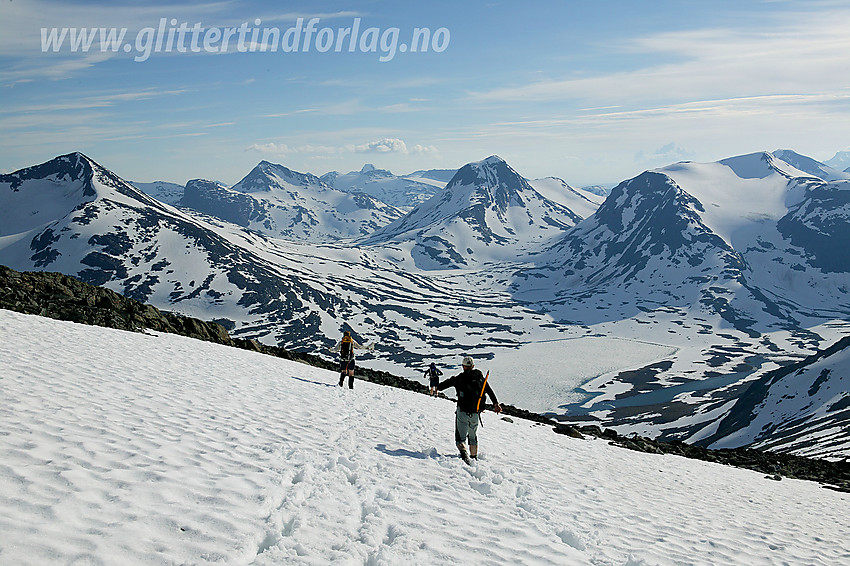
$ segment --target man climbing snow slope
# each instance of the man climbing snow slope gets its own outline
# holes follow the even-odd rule
[[[478,453],[477,429],[480,421],[480,413],[484,408],[484,395],[488,394],[493,403],[493,408],[496,413],[501,413],[501,408],[494,393],[482,372],[474,368],[474,363],[471,357],[467,356],[462,360],[463,372],[440,383],[436,388],[440,391],[450,387],[455,387],[457,394],[457,405],[455,427],[455,440],[462,459],[469,464],[471,459],[477,459]],[[468,439],[469,447],[468,454],[465,443]]]

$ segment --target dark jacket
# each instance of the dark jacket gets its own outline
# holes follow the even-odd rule
[[[480,383],[484,378],[480,370],[472,368],[469,369],[465,368],[463,372],[444,381],[437,385],[437,389],[441,391],[452,386],[456,388],[458,398],[457,401],[459,410],[469,413],[476,413],[480,390],[473,392],[470,384],[474,382]],[[484,393],[489,396],[494,405],[498,403],[495,395],[488,382],[484,389]]]
[[[429,382],[432,386],[436,386],[442,373],[433,363],[425,372],[425,377],[429,377]]]

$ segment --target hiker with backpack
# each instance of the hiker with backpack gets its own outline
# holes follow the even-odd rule
[[[436,367],[435,363],[432,362],[428,368],[425,373],[425,377],[429,379],[429,395],[433,396],[437,396],[437,387],[439,383],[439,377],[444,374]]]
[[[481,371],[474,368],[474,363],[471,357],[467,356],[462,361],[463,372],[444,381],[437,385],[437,390],[441,391],[450,387],[455,387],[457,394],[457,403],[455,429],[455,440],[462,459],[469,464],[471,459],[477,459],[478,455],[477,429],[480,421],[480,413],[484,408],[484,398],[485,394],[489,396],[493,403],[493,410],[497,413],[501,413],[501,408],[493,391]],[[467,454],[465,443],[468,439],[469,451]]]
[[[374,350],[374,344],[367,346],[361,345],[352,339],[350,331],[344,331],[343,336],[339,343],[330,350],[332,352],[339,352],[340,368],[340,374],[339,387],[343,386],[346,375],[349,377],[349,388],[353,389],[354,378],[355,358],[354,349]]]

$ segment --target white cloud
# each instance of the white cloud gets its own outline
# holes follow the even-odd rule
[[[648,165],[659,164],[661,165],[686,160],[693,157],[694,153],[680,146],[674,142],[671,142],[648,153],[642,150],[638,152],[635,159],[639,163],[643,163]]]
[[[315,144],[305,144],[293,146],[283,143],[268,142],[266,143],[255,143],[246,147],[245,150],[264,154],[275,155],[310,154],[337,154],[349,151],[345,147]]]
[[[649,55],[648,61],[674,58],[678,62],[661,64],[649,63],[640,68],[575,79],[540,81],[522,85],[471,93],[469,98],[474,102],[508,103],[534,101],[541,102],[588,101],[597,106],[627,102],[633,107],[665,101],[669,103],[712,98],[718,100],[776,94],[846,93],[847,79],[850,74],[850,33],[850,9],[819,13],[797,14],[795,20],[785,17],[766,21],[760,29],[701,29],[663,33],[626,40],[617,47],[624,52]]]
[[[5,71],[0,72],[0,84],[7,86],[13,86],[20,83],[32,82],[40,77],[55,80],[68,78],[81,71],[89,69],[112,58],[114,54],[110,53],[92,52],[73,56],[61,55],[52,58],[50,54],[43,54],[39,53],[39,57],[34,57],[27,59],[16,67]]]
[[[140,100],[146,100],[161,96],[181,95],[189,91],[185,89],[177,89],[165,90],[154,88],[146,88],[134,91],[92,94],[85,96],[78,94],[64,101],[46,104],[36,104],[32,103],[25,105],[0,108],[0,114],[20,114],[54,112],[62,112],[100,108],[108,108],[124,102],[132,102]]]
[[[283,155],[292,153],[292,150],[285,144],[278,144],[273,142],[269,142],[264,144],[252,144],[247,147],[245,151],[252,151],[264,154],[277,155]]]
[[[358,153],[400,153],[407,154],[408,152],[407,146],[403,140],[396,138],[386,138],[360,145],[354,146],[354,151]]]
[[[85,28],[92,30],[96,28],[126,28],[125,45],[135,43],[138,31],[146,27],[156,28],[162,18],[175,19],[180,22],[201,22],[206,27],[214,26],[218,27],[237,26],[246,21],[252,25],[256,16],[234,15],[234,3],[228,0],[187,5],[183,3],[100,4],[87,6],[79,3],[56,0],[28,0],[27,2],[11,1],[0,2],[0,56],[18,58],[18,66],[0,72],[0,83],[9,86],[41,78],[64,79],[116,57],[128,57],[126,52],[101,51],[96,44],[87,52],[42,52],[42,29]],[[337,17],[333,14],[325,14],[328,18]],[[200,55],[209,55],[202,50]],[[139,55],[135,50],[130,55]]]
[[[437,148],[433,145],[425,146],[417,144],[411,149],[410,153],[415,154],[437,154],[438,152]]]
[[[437,153],[437,148],[432,145],[417,144],[410,147],[402,140],[398,138],[384,138],[371,142],[359,144],[350,144],[338,146],[317,144],[304,144],[293,146],[283,143],[269,142],[252,144],[246,147],[246,151],[250,151],[272,155],[310,154],[319,155],[335,155],[349,153],[399,154],[406,155],[433,155]]]

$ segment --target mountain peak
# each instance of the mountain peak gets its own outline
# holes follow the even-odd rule
[[[499,156],[494,154],[480,161],[471,163],[469,165],[481,167],[497,167],[503,165],[507,165],[506,161]]]
[[[483,160],[469,163],[459,169],[448,184],[447,189],[462,186],[496,189],[509,199],[512,193],[523,190],[530,187],[525,179],[521,176],[499,156],[493,155]]]
[[[318,177],[308,173],[300,173],[292,170],[282,165],[263,160],[232,188],[240,192],[268,192],[275,188],[289,184],[299,186],[317,185],[326,186]]]
[[[833,181],[850,178],[846,173],[836,169],[826,164],[788,149],[774,151],[772,155],[802,172],[815,176],[826,181]]]
[[[831,158],[823,163],[835,169],[842,170],[846,172],[850,165],[850,150],[842,150],[844,151],[839,151]]]
[[[567,207],[542,195],[500,157],[493,155],[483,160],[466,164],[458,170],[444,190],[413,210],[402,219],[373,234],[367,242],[414,240],[415,244],[411,254],[417,266],[423,269],[441,269],[468,266],[476,262],[500,261],[534,249],[583,219]]]
[[[355,174],[369,179],[386,178],[394,176],[389,170],[376,168],[373,164],[365,164],[360,171],[356,173],[352,171],[351,174]]]
[[[57,180],[67,177],[73,180],[83,181],[83,197],[94,197],[96,193],[91,184],[94,169],[99,166],[92,160],[80,152],[73,152],[68,154],[58,156],[46,162],[13,172],[2,176],[3,182],[9,182],[11,190],[17,190],[26,181],[36,179],[53,178]]]
[[[83,171],[87,169],[92,169],[99,166],[96,162],[81,152],[76,151],[67,154],[58,156],[42,165],[55,164],[61,168],[62,164],[67,164],[66,169],[77,171]]]
[[[745,179],[764,179],[772,175],[778,174],[787,178],[811,176],[812,175],[772,153],[764,151],[727,158],[719,161],[719,163],[728,167],[739,177]],[[785,149],[785,155],[796,154]]]

